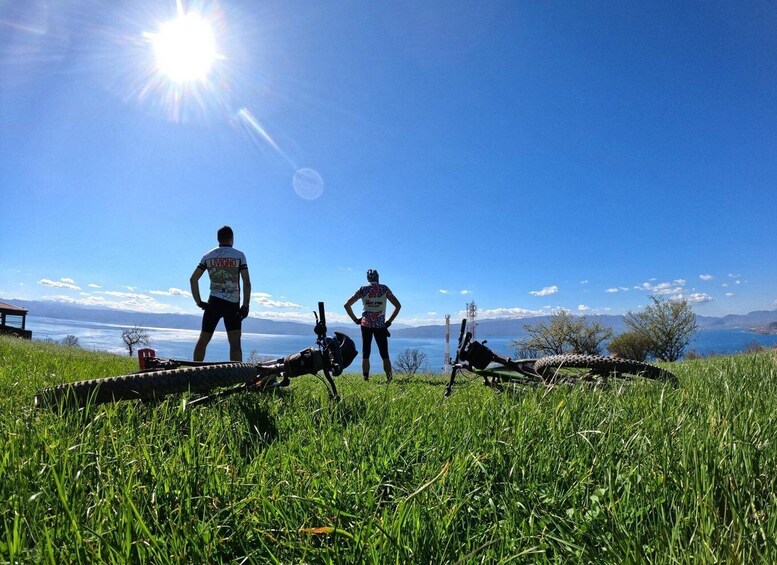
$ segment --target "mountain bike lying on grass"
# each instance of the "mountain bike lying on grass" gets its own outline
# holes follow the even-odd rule
[[[216,394],[195,399],[189,405],[202,403],[240,391],[254,391],[261,392],[290,385],[290,378],[308,374],[318,375],[322,372],[331,397],[339,399],[333,376],[338,376],[347,368],[357,355],[355,344],[347,335],[335,331],[334,337],[328,337],[323,302],[319,302],[315,328],[317,348],[311,347],[284,358],[258,363],[205,363],[152,357],[146,358],[143,370],[128,375],[70,383],[44,389],[35,395],[35,404],[39,407],[55,407],[62,404],[79,406],[123,400],[154,399],[172,394],[188,392],[206,394],[217,388],[232,387]]]
[[[485,345],[486,341],[480,342],[472,340],[472,332],[466,332],[466,318],[461,325],[457,351],[444,396],[449,396],[452,392],[456,374],[462,371],[469,371],[483,377],[485,385],[501,390],[503,384],[535,385],[572,384],[580,383],[597,384],[606,382],[608,378],[624,379],[629,380],[635,377],[677,383],[677,376],[654,365],[634,360],[582,354],[564,354],[552,355],[536,359],[525,359],[515,360],[499,356]]]

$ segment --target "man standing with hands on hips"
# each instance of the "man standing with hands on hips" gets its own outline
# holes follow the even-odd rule
[[[379,275],[376,270],[370,269],[366,272],[368,284],[359,288],[351,298],[345,303],[344,308],[354,323],[361,327],[362,339],[362,364],[364,380],[369,379],[371,345],[373,336],[378,347],[383,362],[383,366],[388,382],[392,381],[392,368],[388,351],[389,327],[400,311],[402,305],[386,285],[379,283]],[[360,298],[363,303],[363,312],[361,318],[357,318],[354,313],[352,307]],[[385,318],[387,300],[394,306],[394,310],[388,319]]]
[[[242,330],[242,320],[248,316],[251,291],[251,285],[245,255],[233,247],[234,239],[233,230],[228,226],[224,226],[216,232],[219,246],[206,253],[190,277],[191,293],[196,304],[204,311],[201,332],[193,353],[193,361],[204,361],[207,346],[211,339],[219,321],[223,318],[230,348],[230,361],[242,362],[241,334]],[[206,303],[200,299],[199,280],[207,269],[210,280],[210,296]],[[241,281],[242,285],[243,305],[240,307]]]

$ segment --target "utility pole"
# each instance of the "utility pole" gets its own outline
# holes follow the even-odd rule
[[[474,300],[471,302],[466,304],[467,320],[467,331],[471,333],[473,341],[476,338],[476,328],[477,324],[476,320],[477,314],[477,308]]]

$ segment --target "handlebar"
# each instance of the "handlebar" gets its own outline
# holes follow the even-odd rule
[[[318,304],[318,313],[314,312],[314,316],[316,317],[316,323],[314,328],[314,332],[319,340],[322,340],[326,338],[327,331],[324,304],[325,303],[320,301]]]
[[[446,387],[445,396],[452,394],[456,373],[462,370],[487,371],[490,364],[497,363],[513,371],[532,378],[537,376],[533,369],[535,360],[513,360],[508,357],[504,357],[497,354],[484,344],[487,342],[480,342],[472,339],[472,333],[466,331],[466,319],[462,319],[456,357],[451,369],[450,379]],[[488,378],[485,383],[488,384]]]

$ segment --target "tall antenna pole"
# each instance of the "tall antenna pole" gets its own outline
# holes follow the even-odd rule
[[[476,337],[476,328],[477,324],[476,320],[477,312],[477,308],[474,300],[471,302],[466,304],[467,318],[467,331],[471,333],[473,341]]]

